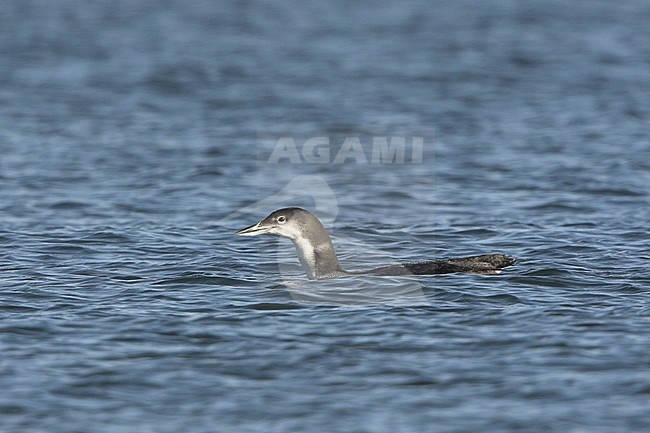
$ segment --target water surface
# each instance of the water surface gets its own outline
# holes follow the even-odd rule
[[[650,9],[646,2],[467,1],[354,4],[343,2],[97,2],[35,0],[4,5],[0,23],[0,432],[292,432],[297,431],[378,432],[647,432],[650,428],[649,194],[650,176]],[[286,204],[315,209],[331,231],[342,264],[350,269],[400,261],[496,252],[517,256],[519,263],[500,276],[456,275],[414,278],[354,278],[310,283],[301,271],[291,243],[271,238],[236,239],[232,233]],[[343,163],[268,163],[277,138],[329,137],[333,159],[346,137],[359,137],[368,156],[376,136],[424,137],[422,163],[374,164],[351,159]]]

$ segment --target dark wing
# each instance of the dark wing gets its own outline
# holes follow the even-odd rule
[[[424,275],[456,273],[495,274],[500,273],[502,269],[515,263],[515,259],[502,254],[488,254],[468,257],[443,259],[428,261],[385,266],[365,271],[351,272],[355,274],[367,274],[384,276],[407,275]]]

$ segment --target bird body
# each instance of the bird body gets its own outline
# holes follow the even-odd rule
[[[234,234],[241,236],[256,236],[266,234],[289,238],[293,242],[298,254],[301,265],[309,279],[326,279],[352,275],[368,275],[385,276],[408,275],[426,275],[456,273],[499,274],[503,268],[514,264],[517,260],[502,254],[490,254],[458,258],[441,259],[428,261],[388,265],[366,270],[346,271],[340,267],[330,236],[318,218],[310,212],[302,208],[292,207],[277,210],[258,223],[238,231]]]

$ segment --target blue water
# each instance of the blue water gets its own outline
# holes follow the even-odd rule
[[[645,1],[539,1],[273,2],[32,0],[3,2],[0,21],[0,432],[9,432],[575,432],[650,432],[650,29],[650,4]],[[314,210],[330,230],[343,267],[354,269],[409,260],[498,252],[518,257],[518,264],[497,276],[462,275],[339,279],[312,283],[305,278],[290,242],[272,238],[237,238],[231,233],[288,204]],[[404,137],[406,158],[372,163],[372,144],[375,137]],[[328,139],[326,162],[311,162],[303,143],[313,137]],[[278,142],[294,141],[299,160],[270,158]],[[362,153],[334,163],[349,137],[358,137]],[[418,137],[423,140],[422,158],[410,159]]]

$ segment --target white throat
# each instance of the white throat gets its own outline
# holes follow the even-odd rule
[[[316,252],[313,246],[309,240],[303,237],[299,237],[296,239],[292,239],[293,242],[297,250],[300,262],[303,268],[306,272],[308,274],[308,278],[313,279],[317,278],[316,271]]]

